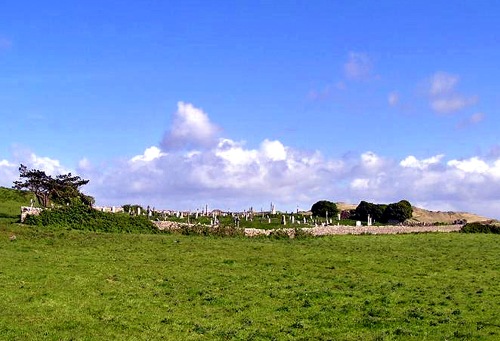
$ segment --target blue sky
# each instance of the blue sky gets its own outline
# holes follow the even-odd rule
[[[398,1],[237,1],[184,1],[176,3],[161,1],[6,1],[0,16],[0,185],[10,186],[17,177],[17,166],[22,163],[54,173],[71,171],[91,180],[85,190],[96,197],[98,204],[115,205],[134,203],[174,209],[195,209],[206,204],[224,209],[267,208],[272,200],[281,209],[309,208],[316,200],[393,202],[403,198],[426,208],[437,210],[467,210],[500,219],[500,145],[498,141],[499,111],[500,7],[493,1],[420,1],[411,3]]]

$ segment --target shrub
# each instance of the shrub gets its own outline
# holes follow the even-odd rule
[[[473,223],[468,223],[463,226],[460,231],[462,233],[487,233],[500,234],[500,226],[491,224],[488,224],[477,222]]]
[[[39,216],[33,215],[27,216],[25,223],[29,225],[34,225],[47,227],[105,232],[117,232],[138,233],[140,232],[153,233],[159,232],[153,223],[143,216],[131,216],[127,214],[101,212],[84,205],[72,205],[70,206],[65,206],[52,209],[47,209],[41,212]]]

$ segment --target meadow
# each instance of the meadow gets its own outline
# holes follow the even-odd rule
[[[0,273],[0,338],[12,340],[40,339],[57,340],[126,339],[146,340],[155,339],[180,340],[225,339],[232,340],[344,340],[447,339],[494,340],[500,337],[498,307],[500,303],[499,274],[499,235],[473,234],[434,234],[339,236],[294,240],[259,238],[223,238],[175,235],[98,233],[74,231],[46,232],[12,224],[0,223],[0,255],[2,262]],[[14,233],[17,240],[8,239]]]
[[[224,237],[173,234],[111,233],[33,227],[17,224],[17,202],[30,199],[9,192],[0,203],[0,340],[93,340],[97,339],[156,340],[490,340],[500,339],[500,320],[497,313],[500,302],[500,259],[500,236],[492,234],[433,233],[398,235],[350,235],[295,239]]]

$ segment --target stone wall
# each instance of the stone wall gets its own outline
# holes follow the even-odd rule
[[[43,208],[34,207],[28,206],[22,206],[21,209],[21,223],[23,223],[28,215],[39,215],[42,210],[43,212]]]

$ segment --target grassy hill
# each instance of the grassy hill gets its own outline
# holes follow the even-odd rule
[[[34,195],[28,192],[11,189],[10,188],[0,187],[0,219],[7,220],[17,220],[20,215],[20,206],[30,206],[30,199],[35,199]]]

